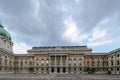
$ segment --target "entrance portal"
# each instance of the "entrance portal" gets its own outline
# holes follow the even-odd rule
[[[57,68],[57,73],[60,73],[60,68]]]
[[[67,72],[66,71],[66,68],[63,68],[63,73]]]
[[[51,71],[53,74],[54,72],[54,68],[52,66]]]

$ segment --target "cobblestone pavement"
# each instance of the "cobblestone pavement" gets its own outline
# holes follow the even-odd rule
[[[73,74],[0,74],[0,80],[120,80],[120,75],[87,75]]]

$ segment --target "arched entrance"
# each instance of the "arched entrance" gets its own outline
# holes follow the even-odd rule
[[[63,68],[63,73],[65,73],[66,72],[66,68],[64,66]]]
[[[57,71],[57,73],[60,73],[60,68],[58,66]]]
[[[54,68],[52,66],[51,71],[53,74],[54,72]]]

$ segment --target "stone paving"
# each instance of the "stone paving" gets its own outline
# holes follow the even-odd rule
[[[92,75],[87,75],[73,74],[0,74],[0,80],[120,80],[120,75],[94,75],[90,74]]]

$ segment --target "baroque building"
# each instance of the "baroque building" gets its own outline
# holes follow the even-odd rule
[[[38,73],[61,73],[82,74],[89,73],[104,74],[108,73],[115,74],[120,74],[120,50],[119,48],[115,50],[109,52],[103,53],[92,53],[92,49],[87,47],[88,46],[52,46],[38,47],[34,47],[31,49],[29,49],[27,54],[14,54],[13,51],[13,43],[10,35],[9,32],[8,33],[0,23],[0,73],[27,73],[31,72]]]

